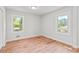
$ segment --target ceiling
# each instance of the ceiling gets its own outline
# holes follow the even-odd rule
[[[15,10],[23,12],[34,13],[32,14],[40,15],[48,13],[52,11],[54,11],[58,9],[64,7],[62,6],[39,6],[39,8],[35,10],[30,9],[29,6],[8,6],[5,8]]]

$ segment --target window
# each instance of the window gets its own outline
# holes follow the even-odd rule
[[[19,16],[14,16],[13,19],[13,30],[16,31],[21,31],[22,29],[22,25],[23,17]]]
[[[63,33],[67,33],[68,31],[68,16],[58,16],[57,21],[57,31]]]

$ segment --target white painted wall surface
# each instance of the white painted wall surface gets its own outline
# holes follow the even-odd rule
[[[15,39],[17,35],[20,35],[22,37],[26,37],[30,36],[39,35],[40,29],[39,30],[40,22],[40,17],[36,15],[26,13],[12,10],[7,10],[7,41],[12,41],[12,39]],[[24,21],[23,22],[24,26],[23,27],[23,31],[15,32],[14,32],[12,28],[13,28],[12,24],[13,25],[12,21],[13,23],[12,16],[16,16],[14,15],[23,16],[24,16]]]
[[[60,9],[42,16],[41,21],[42,22],[42,35],[52,38],[56,38],[58,41],[62,41],[63,42],[71,45],[75,47],[77,47],[77,38],[76,35],[77,35],[76,30],[77,28],[76,28],[77,26],[76,26],[76,20],[77,20],[77,17],[76,17],[77,16],[77,13],[75,12],[76,10],[75,10],[76,8],[75,9],[73,7],[65,7],[65,8]],[[66,34],[61,34],[56,32],[56,20],[58,19],[56,17],[57,17],[57,15],[66,14],[69,16],[70,24],[69,25],[70,25],[70,33],[67,35]],[[73,41],[75,41],[74,43]],[[76,14],[74,15],[74,14]],[[75,25],[74,24],[75,24]],[[74,25],[74,26],[73,25]],[[75,26],[76,26],[76,27]],[[74,34],[75,33],[75,34]]]
[[[58,40],[71,45],[74,47],[78,47],[79,46],[78,33],[78,18],[79,20],[78,15],[78,11],[79,11],[78,7],[66,7],[61,9],[60,9],[50,13],[43,15],[39,16],[32,14],[30,14],[22,12],[11,10],[7,10],[7,16],[6,23],[7,21],[6,28],[6,40],[8,41],[12,41],[17,38],[15,37],[18,35],[20,35],[22,37],[29,37],[39,35],[44,35],[51,38],[56,38]],[[56,16],[61,14],[65,14],[65,13],[69,16],[70,24],[69,23],[70,27],[70,33],[68,35],[62,34],[60,34],[56,33],[56,20],[57,20]],[[13,28],[12,25],[13,25],[12,22],[12,16],[14,16],[15,15],[24,16],[24,30],[20,32],[15,32],[11,29]]]
[[[6,31],[5,24],[6,26],[5,19],[5,8],[4,7],[0,7],[0,48],[1,48],[5,46],[6,35]]]
[[[78,16],[77,25],[77,31],[78,29],[77,34],[78,41],[77,39],[78,45],[78,49],[79,47],[79,7],[78,5],[78,9],[77,14],[78,12],[77,18]]]

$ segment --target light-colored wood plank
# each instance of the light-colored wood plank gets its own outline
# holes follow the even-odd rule
[[[39,37],[36,37],[25,39],[20,40],[11,42],[8,42],[5,47],[0,50],[0,52],[5,53],[73,53],[77,51],[74,51],[71,47],[61,43],[61,42],[56,41],[42,36],[37,36]]]

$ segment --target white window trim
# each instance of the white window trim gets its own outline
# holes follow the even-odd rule
[[[71,34],[70,31],[71,33],[70,26],[71,26],[70,23],[71,17],[69,13],[70,12],[65,12],[63,13],[57,14],[56,17],[56,33],[62,35],[70,35]],[[68,32],[64,33],[60,32],[59,33],[57,29],[58,27],[57,26],[58,16],[68,16]]]
[[[11,21],[12,32],[17,32],[15,33],[19,32],[23,32],[24,30],[24,16],[18,15],[12,15],[12,23]],[[14,28],[13,25],[13,17],[15,17],[16,16],[23,17],[22,24],[22,30],[18,31],[14,31],[13,28]]]

